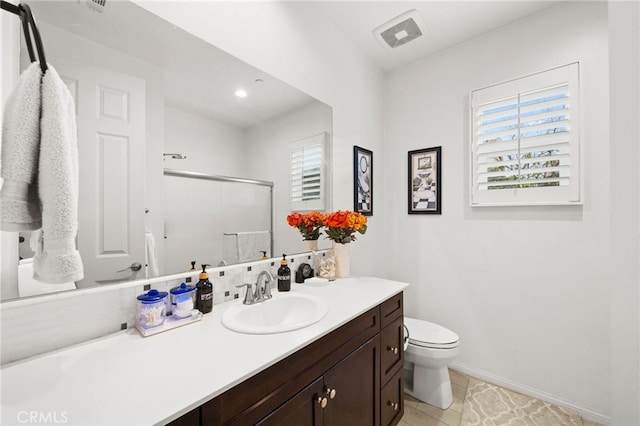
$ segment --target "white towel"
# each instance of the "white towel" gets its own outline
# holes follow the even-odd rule
[[[15,87],[6,102],[3,119],[1,163],[3,184],[0,194],[0,229],[7,231],[15,231],[34,230],[41,227],[41,210],[38,195],[37,179],[40,143],[41,78],[42,72],[39,63],[33,62],[20,76]]]
[[[239,262],[243,262],[257,260],[262,258],[262,251],[266,251],[270,257],[270,231],[259,231],[255,232],[237,232],[238,254]]]
[[[83,276],[83,268],[80,255],[75,246],[75,241],[78,225],[78,156],[74,101],[66,86],[54,68],[50,64],[42,80],[42,113],[40,122],[41,136],[38,177],[39,194],[42,205],[42,230],[40,242],[34,260],[34,278],[45,283],[62,283],[81,280]]]
[[[151,278],[159,276],[159,271],[156,245],[154,236],[150,230],[145,230],[146,254],[146,259],[148,275],[146,278]]]

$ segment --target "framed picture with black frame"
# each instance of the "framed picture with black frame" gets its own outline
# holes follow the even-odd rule
[[[354,162],[354,211],[362,214],[366,216],[373,216],[373,155],[372,151],[356,146],[354,146],[353,154]]]
[[[430,148],[408,151],[408,214],[441,214],[441,201],[442,189],[441,166],[441,147]]]

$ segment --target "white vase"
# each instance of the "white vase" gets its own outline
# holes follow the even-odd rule
[[[318,244],[318,240],[303,240],[306,242],[307,246],[307,251],[313,252],[317,251]]]
[[[333,248],[335,258],[336,266],[336,278],[344,278],[349,277],[350,273],[350,244],[334,243]]]

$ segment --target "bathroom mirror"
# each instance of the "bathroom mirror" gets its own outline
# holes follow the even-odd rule
[[[49,63],[58,71],[76,100],[80,169],[80,193],[78,245],[85,265],[85,278],[77,288],[119,283],[144,278],[149,235],[156,248],[157,271],[146,271],[151,276],[175,274],[189,269],[191,261],[216,265],[243,262],[242,258],[228,254],[239,251],[236,234],[273,232],[273,252],[266,255],[277,257],[282,253],[297,253],[307,250],[299,233],[287,225],[286,216],[289,212],[289,144],[320,134],[325,144],[325,187],[330,189],[331,159],[332,107],[253,67],[127,1],[108,2],[102,7],[91,2],[33,1],[29,3],[37,20]],[[164,175],[165,169],[273,183],[273,199],[266,186],[242,182],[222,182]],[[30,234],[20,234],[19,256],[31,257]],[[262,248],[255,247],[250,261],[262,258]],[[28,66],[27,52],[21,52],[21,68]],[[331,194],[326,195],[325,211],[331,209]],[[329,248],[329,242],[321,240],[320,248]],[[137,272],[134,264],[144,265]]]

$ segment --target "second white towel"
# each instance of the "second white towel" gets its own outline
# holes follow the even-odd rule
[[[240,262],[244,262],[261,259],[263,250],[265,251],[269,257],[270,255],[271,236],[269,231],[258,231],[254,232],[237,232],[238,257]]]

